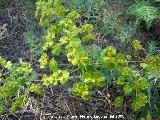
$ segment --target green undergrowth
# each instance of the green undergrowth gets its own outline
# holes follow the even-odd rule
[[[103,33],[103,36],[116,39],[123,43],[123,42],[127,42],[133,40],[136,35],[136,31],[137,27],[139,27],[141,23],[145,21],[147,29],[149,30],[154,20],[159,19],[159,7],[155,7],[154,4],[156,1],[147,0],[149,1],[141,0],[133,1],[123,0],[112,2],[104,0],[97,1],[97,0],[86,1],[84,0],[72,0],[73,5],[76,10],[80,13],[82,17],[82,21],[86,21],[84,22],[92,24],[94,25],[94,30],[98,33]]]

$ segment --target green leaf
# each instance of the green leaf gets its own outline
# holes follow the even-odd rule
[[[96,81],[92,73],[90,72],[86,72],[82,75],[82,79],[83,81],[91,86],[93,86],[94,85]]]
[[[66,17],[72,20],[72,21],[79,17],[80,15],[75,11],[73,11],[69,13]]]
[[[135,52],[137,52],[141,50],[142,50],[143,47],[142,46],[139,40],[133,40],[132,43],[133,49],[134,47]]]
[[[96,81],[96,86],[103,87],[105,86],[105,79],[101,73],[99,72],[95,72],[94,74],[94,78]]]
[[[144,93],[139,93],[137,96],[137,97],[133,102],[131,105],[133,109],[133,110],[137,111],[141,108],[145,106],[147,102],[148,102],[147,97]]]
[[[105,68],[110,71],[111,70],[115,68],[115,58],[113,57],[108,57],[104,56],[101,61],[104,68]]]
[[[112,56],[116,55],[116,49],[112,46],[108,46],[106,49],[106,55],[108,56]]]
[[[80,93],[82,87],[83,87],[82,83],[74,83],[72,87],[72,94],[75,96],[80,96],[81,95],[81,91]]]
[[[145,63],[140,63],[140,67],[142,67],[144,69],[148,67],[149,66]]]
[[[131,74],[131,70],[128,66],[126,67],[122,67],[121,69],[122,75],[127,76],[129,76],[130,78]]]
[[[30,87],[30,91],[35,93],[38,94],[42,94],[44,91],[43,87],[40,86],[35,84],[32,84]]]
[[[57,17],[58,15],[58,17],[63,15],[65,10],[64,9],[62,5],[60,4],[62,4],[60,0],[54,0],[54,12]]]
[[[130,95],[132,92],[132,87],[130,85],[126,84],[125,86],[124,84],[123,90],[125,94],[126,95]]]
[[[54,58],[52,58],[49,62],[49,67],[51,71],[57,71],[58,69],[58,65]]]
[[[150,112],[148,111],[147,115],[146,120],[152,120],[152,118]]]
[[[89,91],[85,91],[81,93],[83,94],[81,96],[84,100],[88,100],[90,98],[91,94]]]
[[[44,50],[46,50],[50,48],[54,43],[53,40],[55,37],[55,33],[51,33],[49,32],[45,37],[45,43],[43,47]]]
[[[80,89],[81,95],[81,96],[84,100],[88,100],[91,96],[90,88],[91,89],[90,84],[89,86],[85,84],[84,84],[82,88]]]
[[[116,63],[119,64],[123,63],[125,59],[125,55],[121,53],[118,53],[115,58]]]
[[[84,37],[83,38],[82,42],[83,40],[83,42],[87,42],[95,38],[95,35],[93,34],[88,34]]]
[[[123,104],[124,99],[123,96],[119,96],[115,98],[114,103],[115,107],[118,108],[122,106]]]
[[[61,79],[59,78],[61,73],[62,73],[62,70],[58,70],[57,72],[53,72],[53,74],[48,78],[48,82],[49,81],[51,85],[57,85],[59,80]]]
[[[69,38],[66,36],[62,36],[59,41],[63,44],[66,44],[68,42]]]
[[[60,78],[60,83],[63,84],[64,84],[68,81],[69,77],[69,72],[67,70],[63,70],[62,72],[62,76]]]
[[[46,67],[48,60],[47,54],[46,53],[42,53],[41,58],[39,60],[40,64],[40,68],[42,68],[42,69]]]
[[[93,30],[93,25],[91,24],[86,24],[82,26],[83,32],[92,32]]]
[[[117,79],[116,83],[118,84],[116,85],[124,85],[125,83],[126,78],[123,76],[119,76]]]
[[[61,47],[61,43],[59,43],[55,44],[52,48],[52,49],[51,53],[57,56],[59,56],[61,51],[62,51]]]
[[[13,112],[14,111],[18,108],[23,104],[24,98],[16,98],[12,104],[10,110],[11,111]]]
[[[12,64],[11,61],[7,61],[5,68],[10,69],[11,69]]]
[[[76,66],[78,64],[78,60],[77,56],[78,58],[76,50],[72,50],[74,51],[68,53],[67,55],[68,61],[72,63],[72,65]]]
[[[4,111],[4,107],[2,106],[0,106],[0,115],[2,115]]]
[[[5,59],[0,56],[0,64],[3,66],[1,67],[5,67],[7,62]]]
[[[87,85],[81,82],[77,83],[74,83],[72,89],[72,94],[75,96],[79,96],[83,98],[84,100],[88,100],[91,96],[91,94],[90,90],[91,90],[90,86]]]
[[[48,79],[48,76],[45,74],[43,74],[42,79],[43,85],[47,86],[51,84],[50,83]]]
[[[134,89],[143,90],[149,89],[148,88],[149,84],[146,79],[139,78],[135,78],[135,80],[133,82],[134,87],[133,85]]]
[[[149,85],[149,82],[145,79],[140,79],[139,84],[139,88],[143,90],[144,90],[148,89]]]

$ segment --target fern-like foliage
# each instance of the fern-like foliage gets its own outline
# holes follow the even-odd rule
[[[141,2],[137,2],[129,8],[129,14],[135,17],[136,17],[137,26],[143,19],[146,23],[147,24],[147,28],[150,28],[154,19],[158,18],[159,15],[158,10],[156,7],[152,6],[149,2],[143,1]]]
[[[148,53],[152,55],[155,54],[158,50],[157,43],[153,41],[149,42],[148,41],[148,46],[147,51],[150,52]]]

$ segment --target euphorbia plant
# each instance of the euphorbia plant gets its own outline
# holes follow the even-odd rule
[[[40,64],[40,68],[49,68],[50,72],[50,74],[44,74],[42,77],[43,85],[55,85],[59,83],[64,84],[66,83],[69,78],[69,70],[60,70],[59,68],[60,64],[56,62],[55,57],[55,56],[59,56],[63,54],[65,54],[69,63],[71,63],[68,65],[74,66],[78,68],[83,80],[78,83],[74,83],[73,86],[72,93],[77,96],[81,96],[82,98],[86,100],[90,98],[92,88],[95,86],[99,86],[101,87],[105,85],[105,79],[102,74],[97,70],[99,69],[89,69],[90,67],[95,68],[94,64],[91,59],[90,59],[88,54],[84,49],[82,44],[85,42],[90,40],[94,38],[96,36],[92,33],[93,29],[93,26],[89,24],[86,24],[82,26],[77,26],[76,24],[76,20],[80,15],[74,10],[66,10],[62,5],[61,1],[57,0],[48,0],[47,2],[45,1],[38,1],[37,4],[37,9],[36,16],[40,16],[40,25],[45,26],[48,28],[45,38],[44,47],[43,46],[44,51],[42,54],[41,58],[39,60]],[[48,55],[48,52],[52,58],[50,59]],[[50,12],[45,12],[46,9],[50,10],[48,11]]]
[[[88,52],[84,51],[85,42],[93,39],[96,37],[93,33],[93,26],[90,24],[85,24],[81,26],[77,24],[76,20],[81,16],[74,10],[66,9],[68,8],[63,7],[61,0],[51,0],[45,1],[39,0],[37,3],[37,7],[36,16],[40,16],[40,24],[46,28],[47,28],[45,37],[44,41],[43,50],[44,50],[39,60],[40,64],[40,68],[44,69],[48,68],[50,72],[42,76],[42,81],[44,86],[52,85],[56,85],[60,83],[64,85],[69,79],[71,75],[70,73],[77,72],[80,74],[81,80],[78,82],[73,83],[72,88],[72,94],[75,96],[81,96],[84,100],[88,100],[92,94],[93,89],[97,87],[104,87],[106,82],[106,77],[98,70],[101,68],[108,70],[110,75],[114,71],[119,72],[119,77],[115,76],[114,80],[116,80],[116,85],[122,90],[121,95],[115,98],[114,104],[117,108],[123,106],[124,97],[128,96],[133,99],[131,105],[134,111],[138,111],[148,103],[147,95],[147,91],[149,83],[146,77],[142,75],[140,71],[136,67],[130,63],[128,55],[121,53],[117,53],[116,49],[112,46],[108,46],[107,48],[103,50],[100,56],[101,60],[95,63],[90,57]],[[56,58],[62,56],[60,55],[65,55],[67,59],[67,64],[63,64],[65,66],[72,66],[77,69],[67,69],[67,70],[63,68],[59,69],[62,64],[56,61]]]
[[[0,73],[0,113],[2,113],[4,112],[4,108],[10,108],[8,109],[12,112],[16,110],[24,103],[26,102],[29,91],[29,88],[32,83],[30,82],[36,79],[36,77],[32,74],[33,69],[30,63],[25,62],[21,61],[18,63],[13,63],[10,61],[8,61],[4,58],[0,56],[0,68],[1,66]]]

